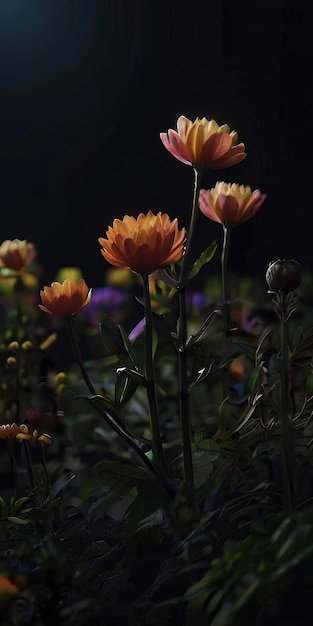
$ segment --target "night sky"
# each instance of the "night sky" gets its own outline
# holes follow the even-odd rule
[[[175,160],[161,145],[159,133],[175,127],[178,116],[214,118],[219,124],[228,123],[246,145],[247,159],[231,169],[206,173],[202,186],[211,188],[217,180],[241,183],[268,194],[259,215],[233,231],[229,261],[232,271],[263,275],[270,260],[281,258],[295,258],[303,265],[313,269],[312,236],[309,225],[312,208],[311,180],[312,174],[312,68],[311,1],[258,0],[254,2],[153,0],[0,0],[0,166],[1,240],[17,238],[30,240],[36,245],[45,280],[50,282],[63,265],[79,265],[90,287],[101,286],[108,266],[100,254],[98,236],[103,235],[114,218],[150,210],[167,212],[185,226],[189,216],[193,187],[193,169]],[[197,254],[221,233],[221,228],[200,215],[197,238]]]

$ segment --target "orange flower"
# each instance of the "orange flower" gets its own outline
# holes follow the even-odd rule
[[[101,252],[104,258],[113,265],[130,269],[140,274],[150,274],[157,269],[179,261],[184,251],[185,229],[179,230],[177,219],[171,221],[168,215],[159,212],[156,216],[150,211],[145,215],[141,213],[136,219],[127,215],[121,220],[117,219],[113,220],[113,227],[109,227],[106,233],[107,239],[99,237],[98,241],[102,247]]]
[[[61,284],[58,282],[53,282],[50,287],[46,286],[40,292],[42,303],[38,305],[43,311],[61,318],[69,318],[77,314],[88,305],[91,299],[91,289],[89,289],[84,279],[80,279],[76,285],[73,280],[68,278]]]
[[[33,244],[26,241],[26,240],[15,239],[13,240],[5,240],[0,246],[0,267],[13,270],[19,272],[23,270],[34,261],[36,254],[36,250]]]
[[[252,192],[250,187],[233,183],[217,182],[214,188],[206,190],[201,189],[199,196],[199,205],[200,209],[205,216],[214,221],[220,223],[229,228],[244,223],[254,216],[258,211],[266,198],[266,194],[261,194],[260,190],[256,190]]]
[[[4,574],[0,574],[0,604],[4,603],[13,595],[19,592],[21,588],[21,584],[17,581],[14,580],[10,577]]]
[[[177,121],[177,131],[169,128],[168,133],[162,132],[160,135],[161,140],[167,150],[176,158],[187,165],[198,166],[214,169],[226,168],[240,162],[247,156],[245,152],[245,147],[243,143],[237,144],[238,138],[237,132],[231,131],[228,125],[219,126],[214,119],[198,118],[193,122],[184,116],[180,116]]]

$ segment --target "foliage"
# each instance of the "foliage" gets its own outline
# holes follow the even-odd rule
[[[189,254],[195,233],[199,190],[205,168],[194,166],[196,189],[184,256],[177,261],[150,274],[130,272],[121,285],[120,269],[109,273],[108,283],[90,294],[79,272],[75,283],[71,269],[61,268],[66,283],[45,289],[46,304],[56,314],[48,315],[38,307],[41,267],[33,262],[25,268],[18,254],[20,240],[5,244],[1,267],[0,396],[0,607],[4,626],[59,624],[167,625],[172,623],[231,626],[279,623],[293,611],[298,624],[309,623],[308,598],[312,592],[313,538],[313,372],[312,276],[293,260],[270,262],[270,293],[264,277],[239,276],[228,272],[229,237],[234,231],[222,222],[222,241],[214,240],[189,267]],[[220,249],[221,274],[210,274],[210,262]],[[245,188],[245,220],[253,198],[250,188]],[[9,266],[8,250],[14,252],[14,267]],[[56,311],[75,311],[64,319]],[[130,254],[138,262],[135,243]],[[257,194],[258,208],[265,197]],[[154,245],[162,240],[155,234]],[[54,305],[59,293],[63,299]],[[23,241],[24,257],[28,249]]]

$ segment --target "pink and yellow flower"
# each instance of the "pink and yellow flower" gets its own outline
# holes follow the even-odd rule
[[[167,133],[164,132],[160,133],[161,140],[166,149],[178,160],[188,165],[204,167],[212,169],[218,169],[227,168],[242,161],[246,156],[244,143],[238,143],[238,133],[230,130],[229,126],[225,124],[220,127],[214,119],[209,120],[205,117],[192,121],[182,115],[177,119],[177,131],[169,129]]]
[[[0,246],[0,268],[10,269],[17,272],[21,272],[35,260],[37,252],[33,244],[24,240],[14,239],[12,240],[4,240]]]
[[[178,222],[176,218],[172,221],[168,215],[160,212],[155,216],[150,210],[146,215],[141,212],[137,218],[126,215],[123,220],[115,219],[106,232],[106,238],[99,236],[98,241],[102,247],[101,252],[104,258],[112,265],[129,269],[140,274],[150,274],[158,269],[179,261],[184,251],[185,229],[178,230]]]
[[[62,284],[58,282],[53,282],[50,286],[46,286],[40,292],[42,304],[37,304],[42,311],[61,318],[70,318],[78,313],[88,305],[91,299],[91,289],[89,289],[84,279],[80,279],[77,284],[72,279],[68,278]]]
[[[20,428],[19,427],[16,423],[11,423],[13,424],[5,424],[0,426],[0,439],[14,439],[19,432],[20,432]]]
[[[205,216],[214,221],[220,223],[229,228],[239,225],[249,220],[258,212],[266,197],[266,194],[262,194],[258,189],[252,192],[250,186],[246,186],[233,183],[217,182],[214,188],[206,190],[201,189],[199,196],[199,208]]]

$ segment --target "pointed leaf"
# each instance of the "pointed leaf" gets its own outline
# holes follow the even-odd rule
[[[132,397],[136,391],[138,386],[138,382],[134,378],[127,375],[125,371],[126,368],[121,368],[117,371],[118,375],[115,387],[115,403],[116,407],[121,407],[125,405]]]
[[[209,325],[213,322],[215,318],[217,313],[220,312],[216,309],[215,305],[211,305],[209,308],[209,313],[207,317],[201,327],[197,332],[195,335],[191,335],[188,339],[186,343],[186,345],[179,349],[182,351],[188,349],[190,349],[202,336],[207,329]]]
[[[299,335],[296,337],[297,343],[294,348],[290,355],[290,362],[296,358],[300,358],[304,356],[308,356],[308,357],[313,355],[313,328],[311,328],[305,332],[299,341]]]
[[[214,240],[210,245],[200,256],[195,262],[192,269],[191,270],[188,275],[187,280],[188,282],[196,276],[199,272],[203,266],[205,264],[209,262],[213,257],[216,251],[217,247],[217,240]]]
[[[100,325],[100,331],[107,356],[114,354],[116,356],[121,360],[127,358],[134,364],[135,357],[132,350],[132,345],[124,328],[107,315],[104,315]]]

